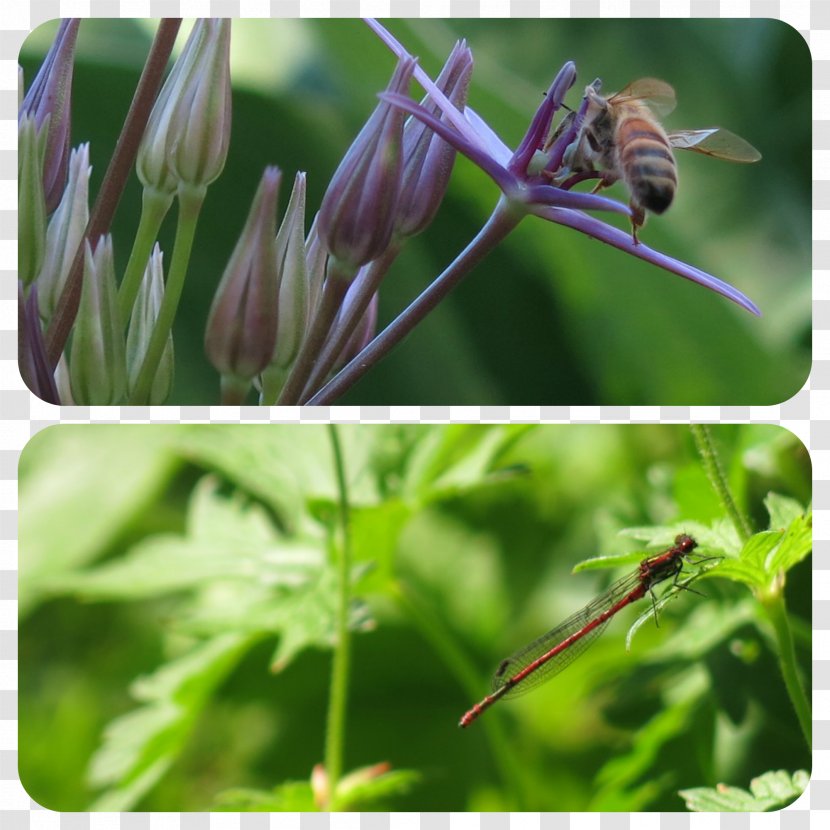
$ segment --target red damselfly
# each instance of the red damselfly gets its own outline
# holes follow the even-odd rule
[[[516,696],[555,676],[582,654],[604,629],[609,620],[625,607],[651,593],[655,585],[673,577],[675,587],[689,590],[685,584],[677,582],[685,561],[698,544],[693,538],[685,534],[679,534],[673,546],[660,553],[641,561],[637,571],[616,581],[601,595],[553,629],[499,664],[492,681],[493,692],[463,715],[459,724],[463,728],[468,726],[497,701],[508,696]]]

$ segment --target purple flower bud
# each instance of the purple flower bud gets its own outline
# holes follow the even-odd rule
[[[432,221],[444,197],[455,160],[456,150],[417,118],[410,117],[405,124],[403,138],[404,170],[401,197],[398,209],[396,232],[400,237],[411,237],[423,231]],[[471,51],[463,41],[456,43],[435,84],[460,111],[464,110],[473,67],[473,57]],[[443,110],[426,95],[421,104],[440,119]]]
[[[279,279],[275,234],[277,203],[281,174],[275,166],[265,170],[245,225],[227,266],[211,307],[206,330],[205,347],[209,359],[222,375],[250,379],[261,372],[271,361],[276,338]]]
[[[70,358],[70,376],[72,396],[78,405],[112,405],[122,402],[127,388],[125,347],[122,321],[118,310],[112,239],[109,235],[100,238],[93,254],[89,242],[85,242],[85,259],[83,285],[79,309],[73,331]]]
[[[60,204],[49,220],[46,238],[46,255],[37,280],[40,294],[40,311],[44,320],[49,320],[54,313],[76,253],[82,239],[89,218],[88,191],[90,173],[88,144],[83,144],[71,153],[68,180]]]
[[[138,379],[157,320],[164,293],[163,256],[157,242],[147,264],[141,285],[131,314],[126,341],[126,351],[128,387],[131,393]],[[149,405],[161,405],[166,401],[172,387],[174,371],[174,361],[173,340],[171,331],[164,350],[150,390]]]
[[[38,131],[33,117],[23,114],[18,123],[18,213],[19,220],[18,243],[18,278],[28,287],[37,277],[44,261],[46,244],[46,210],[42,179],[42,170],[46,139],[46,131]]]
[[[194,25],[187,42],[165,83],[154,106],[137,156],[136,169],[142,184],[164,193],[173,193],[181,181],[196,186],[207,186],[219,176],[225,164],[230,137],[231,109],[231,87],[229,65],[230,19],[199,19]]]
[[[329,251],[344,266],[343,270],[354,270],[379,256],[390,245],[402,181],[402,137],[404,116],[400,109],[381,101],[347,152],[337,169],[322,201],[319,217],[319,233]],[[402,95],[406,94],[416,61],[407,55],[400,60],[387,89],[388,93]]]
[[[56,37],[20,107],[19,116],[28,115],[34,117],[38,130],[49,119],[43,174],[43,183],[47,212],[51,213],[59,204],[65,186],[70,147],[71,105],[71,90],[73,74],[75,45],[80,21],[76,19],[61,20]]]

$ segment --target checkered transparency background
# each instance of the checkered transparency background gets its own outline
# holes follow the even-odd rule
[[[555,828],[618,830],[643,827],[671,830],[683,828],[778,828],[790,830],[825,827],[830,819],[830,0],[489,0],[363,0],[73,0],[0,0],[0,327],[0,825],[6,830],[178,830],[266,830],[269,826],[289,830],[548,830]],[[740,421],[774,422],[790,428],[810,449],[814,465],[815,537],[819,544],[814,557],[814,734],[813,777],[805,795],[787,811],[771,814],[409,814],[145,814],[56,814],[42,808],[28,797],[17,778],[17,617],[16,472],[18,456],[33,433],[56,422],[264,421],[293,422],[330,419],[344,422],[445,421],[587,422],[632,420],[637,422]],[[810,44],[814,61],[813,169],[814,189],[814,369],[805,389],[788,402],[776,407],[553,407],[337,407],[305,410],[207,407],[116,408],[56,408],[33,398],[19,378],[16,356],[16,149],[17,53],[28,32],[47,19],[72,16],[126,17],[199,16],[301,16],[487,16],[776,17],[793,25]]]

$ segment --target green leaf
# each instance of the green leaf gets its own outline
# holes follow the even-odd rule
[[[294,530],[305,513],[306,500],[323,499],[335,503],[337,496],[329,437],[326,431],[312,426],[299,428],[295,425],[271,425],[246,429],[224,425],[196,426],[176,447],[189,459],[217,471],[272,508],[286,530]],[[376,504],[379,500],[377,483],[372,474],[371,457],[377,445],[388,433],[384,424],[370,430],[361,429],[359,425],[346,425],[339,428],[349,483],[350,499],[353,505]]]
[[[139,427],[99,425],[95,427],[95,440],[90,441],[87,427],[62,425],[42,431],[25,447],[20,460],[19,534],[21,551],[19,585],[20,613],[22,617],[50,591],[58,579],[98,559],[118,535],[156,497],[181,463],[173,451],[173,434],[162,427],[144,429]],[[180,438],[190,427],[184,425],[177,434]]]
[[[682,790],[678,793],[686,802],[687,809],[691,811],[747,812],[770,811],[780,809],[791,803],[802,794],[809,780],[809,773],[802,770],[797,771],[791,775],[784,770],[767,772],[751,781],[749,791],[721,784],[714,788],[705,787]]]
[[[787,528],[781,543],[775,551],[769,564],[769,568],[772,575],[782,572],[786,572],[807,557],[812,552],[812,512],[795,517]]]
[[[106,729],[102,744],[91,759],[88,775],[92,786],[107,788],[90,809],[104,811],[130,810],[158,780],[178,757],[199,715],[213,691],[228,674],[254,640],[236,635],[225,635],[197,646],[190,652],[158,669],[154,674],[138,679],[131,690],[137,700],[143,701],[145,705],[113,720]]]
[[[371,572],[360,586],[363,591],[383,591],[394,575],[394,562],[401,533],[412,515],[412,508],[403,502],[392,499],[374,507],[358,508],[352,511],[350,518],[353,562],[371,563],[373,567]]]
[[[298,781],[288,781],[270,791],[251,789],[234,789],[225,791],[217,796],[215,809],[222,811],[247,812],[255,811],[272,812],[314,812],[320,810],[315,803],[311,786],[308,782]]]
[[[416,448],[408,464],[404,491],[410,498],[431,499],[446,498],[485,483],[499,456],[535,425],[508,425],[452,424],[444,428],[430,431]]]
[[[276,533],[265,510],[236,493],[231,499],[216,493],[217,481],[209,475],[197,485],[188,510],[188,536],[172,535],[151,536],[136,544],[126,555],[85,572],[61,575],[43,582],[53,590],[75,592],[86,598],[132,600],[163,595],[190,589],[202,589],[211,583],[250,583],[258,592],[261,587],[294,586],[306,582],[321,568],[324,558],[320,540],[286,539]]]
[[[765,498],[764,503],[770,518],[769,530],[782,530],[786,528],[797,518],[803,515],[805,511],[803,507],[797,500],[771,492]]]
[[[333,805],[334,809],[351,811],[389,809],[388,799],[407,794],[421,779],[421,774],[413,770],[391,770],[378,775],[370,775],[364,774],[374,769],[370,767],[350,773],[339,782]]]
[[[280,637],[278,645],[271,659],[271,671],[280,672],[303,650],[311,647],[332,648],[336,638],[336,621],[338,597],[337,586],[337,574],[335,568],[325,568],[316,579],[277,602],[271,601],[270,609],[265,609],[269,630],[279,632]],[[373,628],[374,624],[366,604],[353,598],[349,614],[349,630],[365,631]]]

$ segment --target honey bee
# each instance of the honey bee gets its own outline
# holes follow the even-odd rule
[[[637,231],[645,222],[646,210],[660,215],[670,206],[677,190],[678,176],[673,149],[683,149],[734,162],[749,163],[760,160],[761,154],[745,140],[722,128],[666,132],[658,120],[671,112],[676,104],[674,89],[665,82],[650,77],[630,83],[622,90],[607,97],[600,94],[600,80],[586,87],[588,106],[582,127],[564,157],[566,172],[556,177],[560,184],[573,176],[577,181],[596,171],[601,177],[593,193],[622,179],[629,190],[634,243],[638,244]],[[550,138],[548,147],[572,121],[576,114],[571,113]]]

